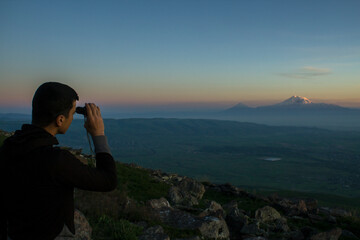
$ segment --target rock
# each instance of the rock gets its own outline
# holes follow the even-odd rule
[[[202,217],[195,216],[189,213],[181,211],[177,209],[167,208],[164,208],[156,210],[154,217],[161,221],[163,223],[175,228],[182,229],[195,230],[199,230],[202,236],[206,238],[216,238],[214,239],[223,238],[229,238],[229,231],[226,223],[224,219],[210,216]]]
[[[255,218],[260,221],[266,223],[271,223],[278,219],[282,218],[281,217],[280,213],[275,209],[269,206],[266,206],[262,208],[256,210],[255,214]]]
[[[310,240],[338,240],[342,233],[342,230],[340,228],[336,228],[329,231],[316,234],[312,236],[311,236]]]
[[[220,217],[224,218],[225,214],[225,213],[221,205],[214,201],[211,201],[208,205],[206,209],[203,212],[199,214],[199,217],[212,216],[214,216],[220,218]]]
[[[300,215],[306,215],[307,213],[316,214],[318,213],[318,206],[317,208],[318,203],[316,199],[300,199],[296,198],[290,199],[284,198],[274,203],[277,205],[287,212],[287,215],[291,216]]]
[[[154,226],[145,230],[143,234],[137,239],[142,240],[170,240],[170,237],[164,233],[164,231],[162,227],[160,226]]]
[[[223,219],[209,216],[208,216],[206,217],[205,217],[203,222],[198,229],[199,229],[201,233],[205,238],[216,239],[223,239],[228,238],[230,234],[227,226],[225,221]]]
[[[200,200],[205,192],[205,187],[200,183],[192,179],[188,178],[182,178],[180,182],[176,182],[175,185],[170,188],[168,195],[171,203],[177,205],[193,206],[198,204],[198,200]]]
[[[309,218],[311,222],[319,222],[324,221],[323,217],[322,217],[318,215],[312,214],[308,214],[308,218]]]
[[[227,210],[226,218],[226,222],[229,228],[231,238],[234,239],[241,239],[241,230],[243,226],[248,224],[250,218],[244,214],[244,212],[238,209],[238,205],[236,201],[233,201],[223,206]]]
[[[238,208],[238,204],[236,200],[234,200],[230,202],[226,204],[225,204],[222,206],[226,213],[227,213],[233,209],[236,208]]]
[[[164,198],[159,198],[161,199],[154,199],[147,201],[147,205],[153,209],[172,208],[171,207],[171,206],[168,201]]]
[[[352,216],[351,212],[349,212],[343,209],[337,208],[331,209],[333,208],[324,207],[320,207],[319,209],[320,213],[322,213],[326,215],[331,215],[337,217],[347,217]]]
[[[352,216],[351,212],[349,212],[343,209],[337,208],[333,208],[335,209],[330,209],[330,213],[332,216],[339,217],[350,217]]]
[[[86,218],[79,210],[75,209],[74,214],[75,233],[75,240],[91,240],[91,237],[92,229]]]
[[[289,226],[287,224],[287,219],[285,218],[279,218],[281,219],[276,219],[274,225],[275,225],[275,229],[273,229],[277,232],[289,232],[290,230]]]
[[[306,207],[308,212],[312,213],[317,214],[319,210],[318,209],[318,201],[316,199],[308,198],[309,199],[305,199],[305,201]]]

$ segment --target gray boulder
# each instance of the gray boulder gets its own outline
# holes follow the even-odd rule
[[[288,213],[286,214],[292,216],[298,215],[297,216],[301,215],[305,215],[309,213],[313,214],[317,214],[318,212],[318,203],[316,199],[304,199],[294,198],[290,199],[284,198],[275,203]]]
[[[280,219],[282,218],[279,212],[275,209],[269,206],[266,206],[262,208],[256,210],[255,214],[255,218],[260,221],[266,223],[271,223],[278,219]]]
[[[248,224],[250,219],[244,212],[238,208],[238,205],[236,201],[233,201],[223,206],[226,211],[226,222],[229,228],[231,239],[241,239],[241,234],[242,236],[241,230],[243,226]]]
[[[175,185],[171,187],[168,194],[169,199],[172,204],[177,205],[193,206],[198,204],[198,200],[200,200],[205,192],[205,188],[204,185],[192,179],[188,178],[182,178],[181,181],[173,183]]]
[[[86,218],[79,210],[75,209],[74,215],[75,233],[75,240],[91,240],[91,237],[92,229]]]
[[[154,199],[147,201],[147,205],[151,208],[154,209],[171,208],[171,206],[168,201],[164,198],[159,198],[161,199]]]
[[[207,204],[207,208],[202,212],[199,215],[199,217],[212,216],[224,218],[225,214],[225,213],[221,205],[214,201],[212,201]]]

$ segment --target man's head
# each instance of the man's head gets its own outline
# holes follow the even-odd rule
[[[70,124],[72,120],[72,112],[75,108],[76,102],[79,98],[75,90],[68,86],[57,82],[46,82],[39,87],[36,91],[33,98],[32,105],[32,124],[41,127],[46,127],[52,124],[55,126],[61,127],[59,133],[65,133]],[[64,126],[61,126],[64,121]],[[71,118],[71,120],[69,123],[69,118]]]

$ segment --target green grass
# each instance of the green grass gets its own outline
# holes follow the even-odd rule
[[[1,147],[4,141],[7,137],[6,137],[2,135],[0,135],[0,147]]]
[[[161,182],[156,181],[155,179],[151,177],[148,171],[144,169],[134,168],[123,164],[117,163],[118,183],[118,189],[121,191],[126,192],[128,196],[141,202],[144,202],[151,199],[155,199],[163,197],[166,197],[170,187],[168,184]]]

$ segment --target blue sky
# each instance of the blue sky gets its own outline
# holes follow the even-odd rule
[[[64,82],[76,89],[82,102],[89,101],[105,105],[128,107],[161,105],[223,107],[242,102],[252,105],[259,105],[280,101],[293,95],[301,95],[316,101],[329,102],[347,106],[360,106],[359,92],[360,88],[360,1],[187,1],[48,1],[33,1],[1,0],[0,8],[0,113],[12,108],[29,109],[33,93],[40,84],[49,79]]]

